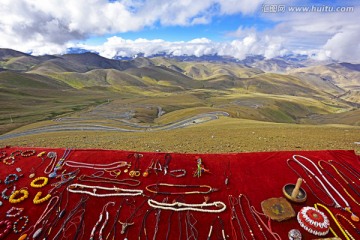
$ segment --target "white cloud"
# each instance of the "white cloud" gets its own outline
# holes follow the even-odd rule
[[[76,45],[75,43],[86,39],[90,36],[114,35],[149,28],[154,28],[166,26],[186,26],[211,23],[214,16],[228,15],[238,13],[275,24],[270,28],[259,31],[257,25],[250,27],[243,27],[239,18],[239,28],[235,31],[226,35],[232,38],[225,42],[214,42],[207,39],[201,38],[186,42],[169,42],[162,40],[156,40],[138,39],[133,41],[115,37],[110,38],[101,46],[83,46],[91,49],[95,49],[105,56],[111,57],[117,54],[129,56],[142,52],[148,55],[160,52],[165,52],[177,55],[185,54],[199,56],[205,54],[229,55],[242,59],[248,54],[261,54],[268,58],[280,55],[290,51],[313,54],[320,59],[331,58],[341,61],[360,62],[360,52],[359,48],[360,36],[358,2],[352,0],[336,2],[342,5],[356,6],[354,12],[342,13],[292,13],[288,12],[276,14],[270,13],[259,13],[263,4],[278,4],[282,2],[287,5],[305,5],[299,0],[278,0],[271,2],[264,0],[231,0],[180,0],[176,1],[160,0],[120,0],[116,1],[100,0],[1,0],[0,7],[0,48],[10,48],[39,55],[48,54],[64,53],[67,47]]]
[[[14,48],[24,51],[34,51],[39,46],[51,46],[56,45],[59,50],[64,48],[67,43],[73,41],[83,40],[90,36],[128,32],[141,30],[146,27],[151,27],[159,25],[168,26],[178,25],[183,26],[199,24],[206,24],[211,22],[213,16],[217,15],[230,14],[253,11],[261,2],[258,0],[251,4],[251,9],[247,7],[243,8],[238,7],[230,8],[228,1],[222,0],[203,0],[199,1],[187,0],[170,1],[166,0],[121,0],[117,1],[99,0],[76,0],[72,1],[62,0],[2,0],[0,4],[0,47],[5,47]]]
[[[206,38],[195,39],[188,41],[171,42],[158,39],[154,40],[141,39],[131,40],[127,40],[116,36],[108,38],[104,44],[97,46],[91,46],[79,44],[78,47],[98,52],[101,55],[108,58],[112,58],[116,56],[131,57],[139,53],[143,53],[146,56],[150,56],[159,53],[165,53],[177,56],[184,55],[192,55],[196,56],[211,55],[217,54],[223,56],[232,56],[239,59],[243,59],[249,54],[263,55],[268,58],[283,55],[286,51],[282,46],[282,39],[279,37],[274,37],[266,36],[260,37],[254,33],[240,40],[234,40],[230,42],[214,42]]]

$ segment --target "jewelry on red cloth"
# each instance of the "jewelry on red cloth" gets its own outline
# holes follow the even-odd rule
[[[80,184],[72,184],[67,187],[68,191],[72,193],[78,193],[90,195],[96,197],[105,197],[126,196],[138,196],[143,194],[143,191],[140,189],[126,189],[115,187],[115,186],[110,188],[108,187],[96,186],[92,186]],[[97,189],[101,190],[110,191],[114,193],[96,193]],[[92,191],[78,190],[79,189],[92,189]]]
[[[10,195],[8,197],[6,194],[7,190],[12,187],[6,187],[2,192],[2,197],[4,200],[8,200],[11,194],[12,195],[16,189],[16,185],[13,185],[13,190],[12,190]]]
[[[0,222],[0,226],[5,225],[5,229],[4,232],[0,233],[0,239],[2,239],[7,236],[7,235],[12,227],[12,225],[11,221],[7,220],[3,220],[1,221]]]
[[[219,213],[225,211],[226,207],[226,204],[220,201],[216,201],[211,203],[204,202],[199,204],[195,204],[185,203],[180,202],[166,203],[158,202],[152,199],[148,199],[148,205],[151,207],[158,209],[170,210],[175,211],[193,211],[211,213]],[[216,207],[212,209],[205,209],[208,207]]]
[[[307,173],[312,175],[321,185],[322,187],[325,191],[327,195],[331,198],[335,205],[335,208],[338,208],[351,214],[351,219],[354,221],[359,221],[360,219],[351,211],[351,207],[349,203],[346,200],[340,193],[329,181],[322,173],[315,163],[311,160],[310,159],[300,155],[293,155],[293,160],[304,169]],[[314,167],[324,180],[344,203],[344,207],[339,204],[335,198],[324,184],[320,179],[320,178],[313,173],[313,172],[297,159],[297,157],[299,157],[305,160],[314,166]]]
[[[102,234],[103,230],[105,227],[108,221],[109,217],[109,212],[107,211],[107,207],[111,204],[113,207],[115,204],[115,202],[107,202],[109,203],[105,204],[103,208],[101,213],[100,213],[98,221],[97,221],[92,230],[90,236],[90,240],[96,239],[93,237],[95,236],[95,232],[97,227],[100,223],[102,220],[104,212],[105,214],[105,220],[103,224],[100,229],[99,234],[99,240],[103,240]]]
[[[19,177],[17,174],[10,174],[5,178],[4,182],[7,186],[8,185],[13,182],[17,181]],[[12,177],[14,177],[13,179],[9,179]]]
[[[146,185],[146,190],[152,193],[167,195],[179,195],[186,194],[184,195],[193,194],[208,194],[212,192],[218,191],[218,189],[212,187],[207,185],[182,185],[163,183],[157,183],[155,184],[151,184],[147,186]],[[159,191],[159,186],[169,187],[174,188],[206,188],[209,190],[207,191],[197,191],[177,192],[171,192]],[[156,190],[150,189],[154,186]]]
[[[185,169],[177,169],[169,171],[169,175],[173,177],[180,178],[180,177],[184,177],[186,174],[187,173]]]
[[[36,152],[35,150],[26,150],[22,152],[21,151],[21,156],[25,157],[29,157],[34,155]]]
[[[65,161],[65,165],[69,167],[78,168],[85,168],[97,170],[113,170],[124,167],[129,165],[130,164],[125,161],[120,161],[114,162],[107,164],[102,164],[88,163],[71,161],[67,160],[69,161]]]
[[[79,181],[83,181],[101,183],[109,183],[125,185],[130,186],[139,186],[141,182],[139,180],[127,178],[125,179],[115,179],[99,176],[93,174],[91,175],[82,175],[77,178]]]
[[[196,177],[201,177],[201,176],[203,172],[207,172],[209,173],[211,172],[207,169],[205,169],[204,165],[202,163],[202,159],[199,157],[197,157],[197,168],[194,173],[193,176]]]
[[[308,232],[315,235],[320,236],[325,236],[329,231],[330,223],[328,217],[322,212],[312,207],[304,207],[298,212],[297,217],[297,219],[300,226]]]
[[[14,233],[17,233],[15,234],[22,232],[25,228],[26,227],[29,220],[28,216],[21,216],[20,218],[16,220],[13,224],[13,229]],[[19,231],[17,227],[17,226],[19,222],[20,221],[22,220],[25,219],[25,221],[23,225]]]
[[[24,209],[25,208],[21,208],[13,207],[9,209],[6,213],[6,217],[15,217],[20,215]],[[16,211],[16,213],[12,214],[11,213],[13,212]]]
[[[36,188],[41,188],[45,186],[48,182],[48,178],[46,177],[38,177],[34,179],[30,184],[31,187]],[[38,183],[36,183],[40,181],[44,181],[40,184]]]
[[[27,198],[28,198],[29,194],[29,193],[26,189],[22,189],[20,190],[16,190],[9,198],[9,202],[12,203],[19,203]],[[23,196],[19,198],[15,198],[20,194],[23,194]]]
[[[10,154],[10,155],[14,157],[21,155],[22,151],[23,150],[17,150],[13,152]]]
[[[221,238],[224,240],[226,240],[226,237],[224,227],[224,222],[218,215],[212,222],[210,226],[210,228],[207,239],[211,239],[210,238],[212,234],[213,229],[216,221],[218,221],[220,225],[221,229],[221,234],[217,234],[223,237]]]
[[[45,197],[41,198],[40,198],[42,194],[42,192],[38,192],[33,200],[34,205],[35,204],[39,204],[44,202],[50,199],[51,197],[50,193],[49,195],[48,193]]]
[[[15,161],[15,157],[10,155],[11,156],[6,157],[3,159],[3,163],[7,165],[10,165],[14,164]],[[10,160],[12,161],[9,161]]]

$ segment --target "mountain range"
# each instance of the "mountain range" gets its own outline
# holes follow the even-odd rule
[[[53,55],[35,56],[9,49],[0,49],[0,98],[2,105],[0,112],[0,133],[28,123],[51,118],[57,115],[74,111],[111,99],[139,99],[152,103],[161,96],[170,99],[161,106],[168,112],[189,108],[208,107],[225,110],[235,117],[277,122],[318,123],[341,123],[355,125],[360,125],[359,113],[360,95],[360,64],[329,62],[317,62],[303,55],[291,55],[269,59],[259,56],[250,56],[243,60],[219,56],[169,56],[162,54],[150,57],[141,56],[125,59],[107,59],[94,53],[73,49],[72,53],[61,55]],[[176,96],[185,96],[183,101],[171,102]],[[155,116],[151,121],[156,122]],[[193,98],[194,102],[188,101]]]

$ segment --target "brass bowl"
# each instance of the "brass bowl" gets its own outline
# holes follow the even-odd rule
[[[307,195],[304,189],[303,188],[299,188],[299,192],[295,198],[293,198],[291,197],[292,193],[295,188],[295,184],[286,184],[283,188],[283,193],[285,197],[289,200],[293,202],[300,203],[305,202],[307,199]]]

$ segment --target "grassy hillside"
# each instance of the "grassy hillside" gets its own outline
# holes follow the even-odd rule
[[[295,69],[288,74],[270,73],[234,62],[179,61],[160,57],[154,58],[137,58],[130,61],[120,61],[107,59],[92,53],[37,57],[15,51],[0,49],[0,98],[2,105],[0,112],[0,133],[31,123],[63,116],[78,122],[94,121],[102,124],[119,125],[134,128],[134,124],[150,125],[156,127],[211,111],[225,111],[232,118],[254,120],[265,122],[314,124],[335,123],[340,124],[359,125],[358,109],[360,101],[359,86],[359,70],[357,65],[341,64],[333,64]],[[282,65],[280,61],[267,61],[267,63]],[[107,101],[106,105],[94,106]]]

